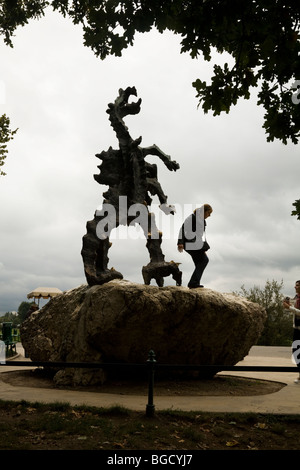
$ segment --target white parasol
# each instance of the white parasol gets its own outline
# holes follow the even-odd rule
[[[60,289],[56,288],[43,287],[39,287],[30,292],[27,296],[27,298],[31,298],[38,299],[38,302],[40,298],[46,299],[49,299],[57,296],[63,293]]]

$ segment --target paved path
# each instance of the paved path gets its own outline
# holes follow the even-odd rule
[[[191,411],[189,410],[215,412],[247,412],[281,414],[300,414],[300,385],[293,383],[298,374],[291,372],[241,372],[223,372],[222,374],[256,378],[274,381],[286,384],[279,392],[265,395],[243,397],[231,396],[220,397],[212,396],[183,397],[169,396],[155,396],[154,388],[154,404],[156,410],[169,409]],[[113,405],[121,405],[129,409],[144,411],[147,405],[148,397],[133,396],[92,392],[22,387],[17,387],[6,383],[1,380],[1,373],[21,369],[16,367],[0,366],[0,400],[24,400],[32,402],[66,402],[72,405],[84,405],[100,407],[109,407]],[[255,365],[264,366],[292,366],[290,348],[272,347],[262,347],[256,346],[251,349],[250,353],[239,365],[251,366]],[[24,361],[23,350],[19,347],[18,351],[20,355],[18,359]]]

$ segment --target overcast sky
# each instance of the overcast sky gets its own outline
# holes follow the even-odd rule
[[[10,116],[12,128],[20,128],[10,146],[4,168],[8,176],[0,178],[0,313],[15,310],[31,290],[41,286],[67,290],[85,283],[81,253],[82,237],[86,232],[86,223],[101,205],[106,186],[100,186],[93,177],[100,162],[94,155],[111,147],[118,149],[118,142],[106,114],[107,105],[117,97],[119,88],[135,86],[142,101],[141,113],[124,118],[133,139],[142,136],[141,146],[145,147],[155,144],[180,164],[180,170],[170,173],[156,157],[149,157],[149,161],[158,163],[158,177],[170,204],[176,204],[177,213],[173,218],[157,210],[158,200],[153,200],[158,217],[158,224],[164,234],[162,247],[166,260],[180,262],[185,287],[193,269],[190,256],[176,252],[177,232],[188,211],[204,203],[211,204],[214,211],[207,225],[210,261],[202,280],[206,287],[223,292],[237,291],[242,287],[264,286],[267,280],[283,281],[285,294],[294,294],[294,281],[300,278],[300,221],[291,216],[292,204],[299,196],[299,147],[292,144],[285,146],[281,142],[267,143],[263,128],[263,109],[258,107],[255,99],[240,102],[227,116],[215,117],[210,114],[204,115],[198,104],[192,84],[197,77],[209,81],[213,64],[181,54],[179,38],[169,33],[154,32],[137,36],[133,47],[126,50],[121,58],[111,57],[103,61],[96,58],[91,50],[83,46],[82,30],[60,15],[49,12],[46,17],[17,30],[13,49],[1,44],[0,94],[1,112]],[[121,271],[125,279],[142,283],[141,269],[149,260],[144,238],[131,230],[128,239],[118,239],[118,233],[109,252],[109,266]],[[165,285],[175,285],[171,277],[165,279]],[[225,58],[217,57],[220,64]]]

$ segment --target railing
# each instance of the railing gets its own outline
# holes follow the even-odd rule
[[[154,400],[154,383],[155,371],[160,369],[169,370],[196,371],[205,373],[205,376],[212,376],[221,371],[238,371],[273,372],[299,372],[298,366],[270,366],[218,365],[194,365],[172,364],[161,364],[156,362],[154,350],[150,350],[148,356],[147,363],[106,363],[84,362],[50,362],[28,361],[6,361],[0,364],[0,366],[27,367],[43,367],[63,369],[66,368],[77,368],[110,369],[118,368],[121,369],[136,369],[148,371],[148,376],[149,380],[148,385],[148,402],[146,406],[146,415],[150,417],[154,416],[155,409]]]

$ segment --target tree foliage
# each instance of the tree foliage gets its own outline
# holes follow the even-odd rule
[[[17,129],[13,131],[10,128],[10,120],[5,114],[1,116],[0,117],[0,176],[4,176],[5,174],[6,173],[1,170],[1,168],[4,164],[4,162],[8,152],[7,147],[7,143],[12,139],[14,135],[17,131]]]
[[[19,305],[17,315],[15,313],[11,312],[6,312],[5,315],[1,316],[0,319],[0,324],[4,322],[11,322],[14,328],[20,325],[27,317],[30,307],[34,302],[30,302],[24,301]]]
[[[48,6],[83,27],[84,44],[92,49],[97,57],[104,59],[110,55],[120,56],[123,50],[134,43],[136,33],[145,33],[154,28],[163,33],[166,29],[181,37],[181,52],[189,53],[192,58],[203,56],[206,61],[212,60],[214,52],[227,53],[229,60],[222,66],[215,64],[210,84],[198,77],[193,83],[199,103],[205,113],[211,111],[215,115],[229,112],[239,99],[248,99],[257,90],[257,103],[263,107],[265,112],[263,126],[267,135],[267,142],[277,139],[286,144],[290,141],[297,145],[300,135],[300,0],[122,0],[1,0],[0,5],[0,32],[6,44],[13,46],[13,36],[18,26],[24,26],[29,20],[41,17]],[[295,214],[300,218],[299,209],[297,205]]]
[[[300,220],[300,199],[299,199],[297,200],[293,203],[293,205],[295,208],[292,212],[292,214],[290,215],[297,216],[297,219]]]
[[[216,116],[223,112],[228,113],[240,98],[248,99],[254,88],[258,88],[258,104],[265,108],[264,125],[268,142],[278,138],[285,144],[290,140],[297,144],[300,134],[300,109],[298,95],[298,87],[300,83],[299,38],[300,4],[298,0],[130,0],[123,1],[111,0],[55,0],[49,1],[27,0],[5,0],[1,2],[0,19],[0,32],[4,37],[6,44],[12,45],[12,36],[19,25],[24,26],[30,19],[42,16],[47,6],[71,18],[74,23],[82,25],[85,45],[91,48],[97,56],[103,59],[109,55],[121,56],[123,50],[134,43],[135,34],[148,32],[154,27],[162,33],[166,30],[170,30],[181,37],[181,52],[188,52],[193,59],[202,55],[206,61],[210,61],[214,51],[229,54],[230,60],[222,66],[215,65],[210,84],[198,77],[193,83],[201,106],[205,112],[212,111]]]
[[[50,3],[48,1],[32,0],[0,0],[0,34],[4,36],[5,43],[11,46],[13,45],[12,41],[12,37],[15,31],[18,26],[23,26],[28,23],[29,20],[35,18],[39,18],[44,12],[45,7]]]
[[[32,302],[22,301],[18,308],[18,315],[19,323],[21,323],[26,319],[30,308],[33,303],[34,305],[34,302]]]
[[[292,338],[292,320],[291,315],[284,310],[283,305],[283,299],[284,297],[282,293],[283,286],[283,282],[280,283],[274,280],[270,281],[268,280],[263,288],[256,286],[253,287],[248,290],[243,286],[238,294],[246,297],[249,301],[257,303],[266,310],[267,316],[263,331],[259,339],[258,344],[268,346],[286,346],[291,344]]]

